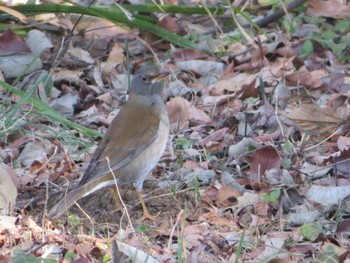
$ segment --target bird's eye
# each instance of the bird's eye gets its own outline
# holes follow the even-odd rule
[[[148,81],[148,78],[144,75],[141,76],[142,81]]]

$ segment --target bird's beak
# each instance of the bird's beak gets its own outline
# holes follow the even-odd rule
[[[153,81],[151,82],[158,81],[167,77],[171,72],[167,70],[161,70],[159,74],[151,80]]]

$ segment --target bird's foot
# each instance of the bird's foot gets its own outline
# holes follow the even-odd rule
[[[116,206],[113,210],[115,211],[113,212],[123,212],[124,211],[124,207],[121,205]]]
[[[156,215],[151,215],[148,211],[148,210],[144,211],[143,210],[143,215],[140,219],[139,217],[139,221],[141,221],[141,222],[148,219],[148,220],[155,221],[157,220],[160,214],[160,212]]]
[[[143,215],[139,220],[139,221],[143,221],[147,219],[151,220],[152,221],[156,221],[160,213],[159,213],[155,216],[150,215],[146,206],[144,200],[140,191],[137,191],[137,192],[139,196],[143,211]]]

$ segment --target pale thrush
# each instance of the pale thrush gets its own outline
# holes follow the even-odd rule
[[[114,185],[115,183],[111,170],[114,172],[118,185],[127,182],[131,182],[138,193],[141,201],[145,218],[152,218],[148,212],[141,195],[144,180],[158,162],[166,146],[169,134],[169,119],[163,99],[162,92],[165,86],[164,79],[171,73],[167,71],[161,71],[157,66],[145,66],[134,77],[131,84],[128,100],[110,125],[106,134],[100,143],[93,156],[87,169],[81,178],[77,186],[69,190],[66,196],[50,209],[49,213],[49,217],[56,218],[61,215],[79,199],[92,193],[102,188]]]

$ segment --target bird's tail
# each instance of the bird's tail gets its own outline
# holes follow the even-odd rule
[[[65,195],[64,195],[62,199],[49,210],[48,216],[53,219],[59,217],[76,202],[81,198],[83,197],[85,193],[85,189],[82,187],[78,187],[73,189],[72,189]]]

